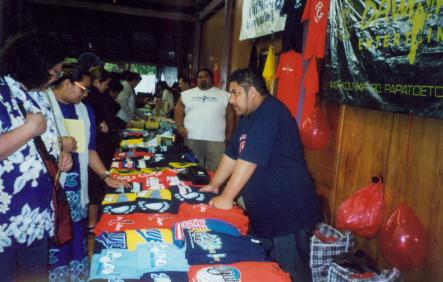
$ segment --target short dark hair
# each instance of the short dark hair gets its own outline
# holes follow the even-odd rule
[[[179,78],[180,81],[180,79],[185,83],[190,84],[190,79],[187,77],[182,76],[182,77]]]
[[[262,76],[258,73],[257,72],[247,68],[243,69],[239,69],[235,71],[230,75],[228,79],[228,83],[233,82],[235,82],[242,86],[244,89],[248,89],[248,88],[253,86],[260,94],[260,95],[265,96],[269,95],[269,93],[266,87],[266,84]]]
[[[204,71],[204,72],[208,73],[212,80],[213,81],[214,79],[213,74],[211,70],[207,68],[200,68],[197,72],[197,78],[199,73]]]
[[[124,80],[129,81],[141,81],[141,79],[142,79],[140,74],[135,72],[127,71],[125,71],[122,75],[124,79]]]
[[[84,68],[88,70],[92,69],[91,68],[104,65],[104,63],[100,58],[99,56],[92,52],[85,52],[81,54],[78,59],[78,63]]]
[[[123,90],[123,86],[121,82],[117,79],[116,78],[112,78],[109,83],[108,88],[111,91],[115,93],[118,93],[122,91]]]
[[[77,63],[64,63],[62,67],[63,74],[61,77],[51,84],[51,86],[57,87],[61,85],[63,81],[67,79],[72,82],[80,81],[86,76],[90,76],[90,75],[89,71],[84,68],[84,67]]]
[[[102,67],[98,66],[90,68],[89,67],[89,71],[91,78],[92,81],[98,80],[101,83],[111,78],[111,74]],[[84,66],[81,67],[85,68]]]
[[[12,37],[8,40],[0,55],[0,75],[10,75],[16,80],[22,83],[27,89],[35,89],[44,85],[50,80],[51,76],[48,71],[59,63],[63,61],[65,57],[65,52],[62,46],[62,39],[57,35],[53,33],[43,33],[35,31],[31,31],[25,33],[19,34]]]

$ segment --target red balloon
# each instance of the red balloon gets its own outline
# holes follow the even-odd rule
[[[330,135],[331,135],[327,119],[323,112],[317,109],[302,122],[301,133],[300,131],[301,140],[305,147],[312,150],[320,150],[324,149],[327,145],[329,141]]]
[[[401,203],[399,207],[394,211],[388,220],[383,226],[380,231],[380,235],[379,242],[381,251],[384,258],[395,267],[403,271],[412,269],[422,264],[426,256],[429,243],[427,233],[422,224],[413,211],[406,203]]]

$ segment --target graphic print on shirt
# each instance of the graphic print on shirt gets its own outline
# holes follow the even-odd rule
[[[126,219],[122,217],[119,216],[115,219],[113,219],[110,221],[108,223],[109,226],[115,226],[114,230],[116,231],[120,231],[123,226],[124,228],[124,225],[131,225],[135,224],[135,222],[134,220]]]
[[[188,201],[193,200],[199,202],[201,202],[205,200],[205,195],[202,193],[192,189],[191,187],[182,185],[178,185],[178,193],[174,193],[175,198],[182,202],[184,201]]]
[[[324,15],[323,11],[322,10],[324,5],[321,1],[317,3],[315,7],[316,12],[315,14],[314,21],[317,23],[321,20]]]
[[[78,184],[79,174],[77,173],[67,173],[65,183],[65,187],[70,187],[68,188],[76,187]]]
[[[204,232],[190,232],[191,237],[193,242],[196,244],[204,250],[209,252],[210,253],[216,253],[217,250],[222,249],[223,244],[219,236],[215,235],[216,234],[211,234]]]
[[[151,267],[163,267],[168,265],[168,256],[166,251],[167,245],[165,244],[160,243],[158,244],[154,244],[154,245],[150,250],[150,257]]]
[[[116,268],[116,260],[122,256],[122,252],[112,251],[107,251],[105,255],[101,256],[99,260],[99,267],[98,272],[101,274],[108,275],[114,273],[114,272]]]
[[[156,242],[160,243],[171,244],[173,243],[173,239],[172,232],[170,229],[137,229],[139,230],[134,230],[124,231],[128,234],[135,232],[147,242]]]
[[[166,201],[158,202],[152,202],[141,200],[139,200],[138,203],[138,207],[141,212],[156,212],[161,213],[166,211],[170,209],[171,208],[171,204]]]
[[[155,282],[173,282],[172,278],[170,277],[165,273],[151,273],[150,276],[151,280]]]
[[[107,205],[103,207],[103,213],[110,214],[131,214],[135,211],[137,207],[135,203],[133,204],[126,202],[128,203],[124,203],[121,205],[114,204],[110,205]]]
[[[127,249],[126,238],[124,233],[103,233],[95,239],[95,240],[97,244],[101,244],[101,248],[104,249],[112,249],[110,248],[119,249]]]
[[[242,134],[239,139],[239,154],[241,153],[244,148],[246,142],[247,136],[246,134]]]
[[[195,280],[201,282],[201,281],[222,282],[241,282],[241,277],[240,272],[237,268],[230,266],[216,266],[204,268],[198,271],[195,276]]]
[[[217,98],[215,97],[209,97],[205,95],[198,97],[193,97],[192,100],[195,101],[199,101],[203,103],[210,102],[216,102],[217,100]]]
[[[287,75],[288,75],[294,71],[294,70],[288,62],[286,62],[286,64],[282,67],[281,71],[285,73]]]

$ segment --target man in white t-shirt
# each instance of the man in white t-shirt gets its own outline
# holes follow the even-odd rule
[[[207,69],[199,69],[197,76],[197,87],[188,90],[181,93],[181,96],[175,108],[175,119],[177,126],[178,133],[185,139],[185,143],[196,155],[199,159],[200,165],[214,172],[225,150],[225,142],[229,140],[232,135],[234,127],[235,119],[233,108],[229,103],[230,94],[227,92],[213,86],[213,76],[211,71]]]

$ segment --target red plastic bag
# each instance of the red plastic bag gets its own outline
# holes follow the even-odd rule
[[[341,204],[337,211],[336,216],[337,227],[349,230],[360,236],[369,238],[376,235],[382,223],[382,217],[383,199],[384,185],[380,177],[372,177],[372,183],[362,188],[355,192],[345,201]]]

